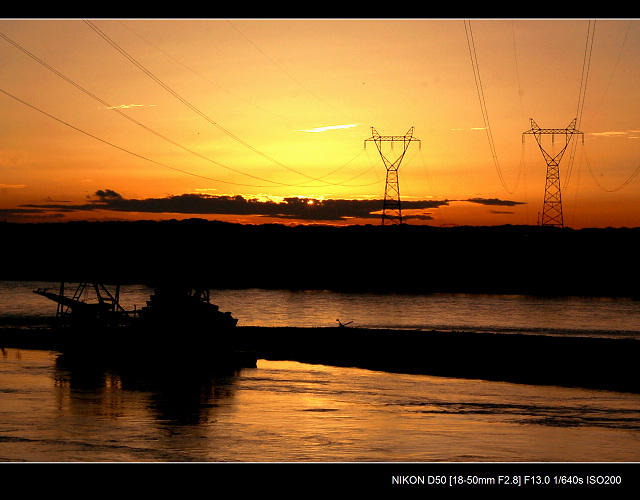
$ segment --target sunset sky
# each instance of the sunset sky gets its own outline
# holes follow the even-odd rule
[[[168,19],[4,19],[0,21],[0,219],[14,222],[198,217],[246,223],[380,224],[386,170],[374,143],[365,143],[374,128],[382,135],[404,135],[413,126],[413,138],[399,171],[403,211],[406,223],[438,225],[536,224],[543,205],[546,164],[533,136],[522,137],[533,119],[542,128],[566,128],[575,117],[585,140],[577,139],[574,155],[568,149],[560,165],[565,225],[573,228],[640,226],[640,131],[640,21],[625,19],[528,20],[510,19]],[[548,151],[557,151],[565,139],[548,137]],[[396,142],[389,158],[403,151]]]

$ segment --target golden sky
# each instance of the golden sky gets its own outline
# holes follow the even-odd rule
[[[568,149],[560,165],[565,226],[573,227],[640,226],[640,178],[634,176],[640,165],[640,21],[625,19],[528,20],[434,19],[93,19],[0,19],[0,217],[9,221],[200,217],[249,223],[272,222],[379,223],[379,215],[369,216],[384,196],[386,170],[374,143],[365,143],[374,128],[382,135],[404,135],[413,126],[413,137],[399,171],[403,213],[408,223],[473,225],[536,224],[543,205],[546,164],[533,136],[521,134],[531,128],[531,117],[542,128],[566,128],[575,117],[584,138]],[[557,151],[565,139],[546,137],[548,151]],[[396,142],[388,157],[402,153],[402,144]]]

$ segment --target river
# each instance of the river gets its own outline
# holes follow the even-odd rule
[[[187,378],[167,368],[165,376],[149,378],[102,370],[79,371],[62,363],[54,352],[6,348],[0,357],[0,461],[9,462],[436,462],[634,462],[640,461],[640,395],[620,392],[402,374],[283,361],[258,360],[257,367],[203,378]],[[581,335],[640,338],[639,302],[633,300],[602,298],[544,298],[519,296],[343,294],[321,291],[245,290],[211,290],[211,301],[234,314],[241,326],[335,326],[337,319],[362,327],[518,332],[534,335]],[[38,287],[58,288],[56,283],[0,282],[0,316],[4,323],[35,323],[55,313],[55,304],[31,292]],[[147,287],[128,285],[121,288],[121,301],[125,307],[142,306],[150,291]]]

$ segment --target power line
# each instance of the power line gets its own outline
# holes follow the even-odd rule
[[[0,92],[44,115],[55,120],[64,125],[105,144],[132,155],[155,164],[189,175],[205,179],[218,182],[244,186],[249,186],[246,184],[242,184],[221,180],[193,173],[185,170],[179,169],[151,159],[114,144],[99,137],[83,130],[39,108],[2,89],[0,89]]]
[[[594,40],[596,20],[594,20],[592,25],[590,20],[588,24],[587,35],[585,46],[585,51],[583,61],[583,66],[576,113],[577,127],[579,130],[584,109],[584,103],[592,53]],[[570,155],[568,165],[568,170],[564,188],[565,192],[571,177],[577,144],[575,141],[571,146],[570,151]]]
[[[352,120],[347,114],[328,103],[295,78],[280,65],[270,57],[250,39],[234,24],[229,20],[227,20],[228,24],[234,28],[240,35],[277,68],[289,78],[316,99],[337,112]]]
[[[257,180],[283,186],[293,187],[297,186],[308,187],[322,187],[320,186],[302,186],[303,183],[293,184],[270,180],[244,172],[216,161],[186,147],[152,129],[144,124],[136,120],[119,109],[99,97],[66,76],[48,64],[4,34],[0,32],[0,37],[15,47],[53,73],[103,105],[128,120],[160,138],[200,158],[219,166],[239,174],[244,175]],[[258,187],[270,187],[263,185],[245,184],[220,180],[196,174],[180,169],[173,169],[184,173],[207,179],[236,185]],[[339,168],[343,167],[355,160],[361,153],[360,151],[354,158]],[[50,115],[48,115],[64,124],[68,124]],[[359,174],[345,183],[361,175]]]
[[[46,116],[66,126],[83,134],[107,145],[131,155],[144,160],[169,169],[188,175],[199,178],[216,182],[247,187],[269,187],[269,186],[250,184],[246,184],[223,180],[199,174],[171,166],[166,164],[149,158],[108,141],[69,123],[39,108],[0,88],[0,92],[13,99]],[[286,186],[295,187],[295,185],[282,184]],[[322,186],[304,186],[307,187],[324,187]],[[377,182],[371,184],[377,184]]]
[[[582,76],[576,113],[578,129],[579,128],[584,108],[584,102],[586,94],[586,88],[588,79],[595,32],[596,21],[594,20],[592,26],[590,20],[589,23],[587,33],[587,39],[585,45],[585,52],[583,64]]]
[[[627,28],[616,59],[613,69],[609,78],[606,86],[602,94],[601,100],[597,107],[599,107],[608,91],[621,58],[629,33],[631,26],[632,21],[629,21]],[[598,110],[597,108],[593,114],[595,115]]]
[[[176,142],[166,137],[131,117],[116,107],[108,103],[61,73],[2,33],[0,33],[0,37],[17,48],[43,66],[64,80],[113,111],[117,113],[121,116],[170,143],[183,149],[188,152],[222,167],[237,173],[251,177],[257,180],[278,184],[289,185],[258,177],[238,170],[215,161],[187,148]],[[255,186],[258,187],[266,187],[264,186]]]
[[[283,121],[287,118],[264,108],[255,103],[244,98],[225,88],[214,82],[199,72],[188,66],[144,37],[139,33],[121,21],[117,21],[123,26],[133,33],[148,44],[182,67],[186,69],[201,78],[205,81],[238,99],[262,111],[277,117]],[[334,174],[354,161],[360,154],[359,152],[355,157],[335,169],[327,174],[318,177],[317,179],[321,180]],[[368,172],[370,169],[364,170],[364,172],[342,182],[349,182],[358,177]],[[276,62],[270,59],[263,51],[256,46],[257,49],[274,64],[279,67]],[[280,69],[292,79],[294,78],[281,68]],[[255,46],[242,32],[241,34],[251,43]],[[238,31],[238,27],[231,25]],[[320,98],[314,95],[318,100]],[[294,79],[300,85],[302,85]],[[309,90],[305,88],[309,93]]]
[[[117,22],[126,28],[148,44],[172,60],[176,63],[199,77],[205,81],[239,100],[240,100],[262,111],[277,117],[282,120],[286,120],[286,118],[272,111],[266,109],[255,103],[240,96],[226,88],[223,87],[187,65],[153,43],[126,24],[119,20]]]
[[[595,184],[601,189],[606,192],[612,193],[620,190],[627,186],[640,172],[640,165],[636,168],[628,178],[619,186],[613,189],[605,189],[597,180],[592,169],[585,152],[583,150],[584,157],[591,176]],[[630,30],[631,24],[631,20],[628,25],[613,69],[604,92],[606,94],[611,83],[614,74],[616,70]],[[591,41],[589,51],[589,60],[586,65],[587,76],[590,62],[595,26],[596,21],[594,20],[591,37]],[[582,114],[584,107],[584,94],[582,97],[582,108],[580,112]],[[584,85],[586,89],[586,75],[584,78]],[[587,50],[585,47],[585,55]],[[578,105],[580,108],[580,100]],[[587,44],[589,44],[588,39],[587,40]]]
[[[518,62],[517,50],[515,35],[515,29],[514,22],[512,19],[511,23],[512,31],[512,37],[514,53],[514,57],[516,73],[516,77],[518,85],[519,96],[521,107],[522,114],[523,118],[526,118],[524,110],[524,105],[522,96],[519,71]]]
[[[322,181],[319,179],[292,168],[272,158],[229,131],[216,122],[185,99],[163,82],[134,58],[130,55],[89,20],[83,21],[102,38],[155,82],[194,112],[235,140],[257,154],[274,163],[290,171],[313,180],[323,182],[330,185],[341,185],[341,183],[334,183],[327,181]]]
[[[482,115],[491,153],[499,179],[504,189],[513,195],[513,192],[508,189],[500,168],[490,126],[482,85],[473,38],[470,21],[466,21],[464,22],[468,45],[475,82],[480,104]]]
[[[597,180],[585,152],[583,152],[589,172],[593,180],[597,186],[601,189],[606,192],[612,193],[620,190],[627,186],[640,172],[640,165],[638,165],[632,174],[619,186],[613,189],[607,189],[602,186]]]
[[[612,193],[620,190],[627,186],[640,172],[640,165],[636,168],[628,178],[619,186],[613,189],[606,189],[598,182],[592,170],[585,151],[582,152],[585,158],[589,172],[595,184],[601,189],[606,192]],[[629,22],[622,42],[612,71],[604,91],[603,94],[603,98],[608,91],[617,68],[628,37],[631,26],[631,20]]]

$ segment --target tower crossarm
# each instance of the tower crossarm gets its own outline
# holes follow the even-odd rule
[[[540,128],[536,129],[532,129],[528,131],[524,132],[524,134],[563,134],[567,133],[571,134],[575,133],[578,134],[583,132],[575,131],[570,129],[550,128]]]
[[[576,130],[576,119],[573,119],[569,126],[563,129],[559,128],[540,128],[534,120],[530,118],[531,125],[531,129],[527,131],[523,132],[523,142],[525,134],[531,134],[536,136],[543,135],[559,135],[564,134],[568,136],[571,136],[575,134],[579,134],[583,136],[584,141],[584,136],[583,132]]]
[[[374,134],[371,138],[364,140],[367,141],[416,141],[420,142],[420,140],[412,137],[411,135],[397,136],[383,136]]]
[[[374,127],[371,127],[372,131],[372,136],[364,141],[365,143],[365,148],[367,142],[372,141],[377,143],[382,142],[403,142],[407,143],[412,142],[417,142],[421,144],[420,139],[413,138],[413,133],[414,127],[411,127],[407,133],[403,136],[397,135],[385,136],[381,135],[376,131]]]

